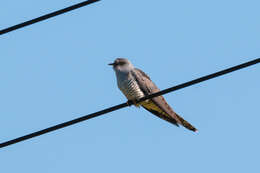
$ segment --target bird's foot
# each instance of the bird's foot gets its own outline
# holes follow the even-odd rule
[[[127,102],[128,106],[131,106],[132,104],[137,107],[141,106],[140,105],[140,103],[136,103],[139,101],[136,99],[134,100],[128,100]]]

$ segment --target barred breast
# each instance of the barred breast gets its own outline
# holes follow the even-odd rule
[[[132,100],[139,99],[143,97],[144,97],[144,93],[143,93],[138,85],[137,80],[136,82],[132,76],[128,76],[124,78],[118,78],[117,83],[119,88],[127,98],[128,100]]]

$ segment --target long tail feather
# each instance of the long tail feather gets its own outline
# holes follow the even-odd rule
[[[182,117],[177,114],[176,114],[178,118],[181,122],[181,126],[182,125],[186,128],[195,132],[199,131],[198,130],[188,122],[182,118]]]

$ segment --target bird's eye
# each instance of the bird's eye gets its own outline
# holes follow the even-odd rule
[[[123,65],[127,63],[120,61],[122,62],[118,62],[118,65]]]

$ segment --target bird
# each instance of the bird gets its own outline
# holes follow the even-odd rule
[[[195,132],[199,131],[197,129],[175,112],[167,102],[163,96],[159,96],[137,103],[139,99],[146,96],[160,91],[158,87],[157,87],[146,73],[139,69],[134,67],[132,63],[126,58],[116,58],[113,63],[109,63],[108,65],[111,65],[116,74],[117,82],[118,87],[128,100],[133,102],[136,107],[140,107],[141,106],[149,112],[166,121],[177,126],[181,125],[190,130]]]

